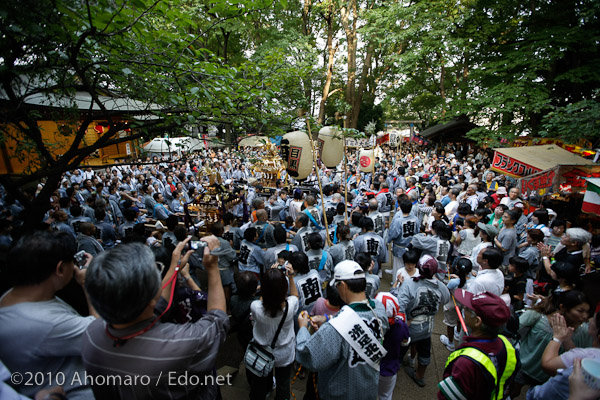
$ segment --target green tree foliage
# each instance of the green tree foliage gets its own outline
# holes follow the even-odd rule
[[[388,110],[425,118],[430,125],[463,114],[467,115],[481,127],[471,132],[471,136],[477,140],[498,141],[497,137],[512,138],[523,134],[538,135],[563,136],[580,120],[591,116],[584,112],[585,108],[571,107],[572,112],[563,113],[564,118],[554,118],[555,124],[541,123],[549,113],[564,109],[570,104],[593,99],[593,90],[600,86],[598,41],[600,33],[599,2],[591,0],[539,1],[523,2],[508,0],[453,1],[435,0],[396,5],[397,17],[406,23],[403,28],[394,32],[394,38],[405,43],[406,49],[397,58],[396,79],[400,84],[391,88],[390,97],[386,101]]]
[[[288,73],[296,74],[282,67],[283,53],[273,53],[258,61],[240,60],[235,67],[224,63],[222,58],[203,46],[216,22],[198,27],[196,19],[177,4],[156,0],[95,0],[75,1],[25,0],[17,2],[3,2],[0,6],[0,27],[2,34],[0,45],[0,124],[4,137],[15,135],[10,127],[16,128],[17,156],[32,152],[39,155],[37,164],[30,167],[26,174],[18,177],[0,176],[1,183],[28,208],[36,209],[35,216],[44,211],[62,173],[76,167],[88,156],[100,148],[140,137],[147,138],[191,124],[206,123],[224,123],[239,127],[266,123],[264,115],[278,115],[278,98]],[[238,17],[272,5],[259,0],[243,2],[227,1],[213,3],[208,11],[224,21],[234,17]],[[59,155],[51,153],[53,143],[44,143],[37,120],[61,121],[61,134],[71,139],[71,145]],[[85,143],[84,138],[89,124],[96,119],[106,119],[110,128],[95,143]],[[43,190],[32,203],[20,191],[22,185],[42,179],[48,179]],[[129,114],[110,106],[103,95],[127,102],[127,108],[136,110]],[[82,109],[76,93],[87,93],[91,98]],[[31,103],[36,97],[53,108],[32,107]],[[134,128],[131,135],[118,134],[126,127]]]

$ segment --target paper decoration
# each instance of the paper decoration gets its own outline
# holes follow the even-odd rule
[[[335,168],[341,161],[343,157],[344,144],[342,134],[338,127],[334,126],[332,127],[323,127],[319,132],[318,138],[319,154],[322,163],[329,168]]]
[[[312,170],[313,162],[313,158],[311,150],[311,144],[310,139],[306,133],[301,131],[294,131],[284,135],[281,141],[280,154],[286,169],[290,176],[297,180],[302,180],[306,179]]]

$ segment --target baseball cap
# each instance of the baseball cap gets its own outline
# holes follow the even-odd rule
[[[503,300],[500,297],[489,292],[485,292],[475,295],[462,289],[458,288],[454,291],[454,296],[457,302],[474,311],[482,320],[487,326],[498,327],[505,324],[510,317],[510,311]]]
[[[485,224],[479,221],[477,225],[480,230],[482,230],[488,234],[492,239],[498,235],[499,234],[499,230],[496,226],[492,225]]]
[[[334,278],[330,281],[330,286],[334,286],[338,281],[342,281],[346,280],[355,279],[365,278],[365,274],[361,266],[357,262],[350,260],[344,260],[337,264],[334,269]]]
[[[496,192],[498,194],[502,194],[506,195],[507,194],[507,190],[506,187],[501,186],[500,188],[499,186]]]

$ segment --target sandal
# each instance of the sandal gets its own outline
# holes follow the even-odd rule
[[[425,387],[425,383],[424,379],[420,379],[416,377],[416,371],[412,368],[407,367],[409,368],[404,368],[405,371],[409,377],[411,377],[414,382],[420,387]]]

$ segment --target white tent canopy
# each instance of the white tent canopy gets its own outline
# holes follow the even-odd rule
[[[196,138],[188,137],[176,137],[174,138],[155,138],[143,146],[144,150],[150,153],[172,153],[191,152],[204,149],[204,142]]]
[[[270,142],[270,139],[266,136],[251,136],[249,137],[244,138],[239,142],[238,146],[241,147],[261,147]]]

